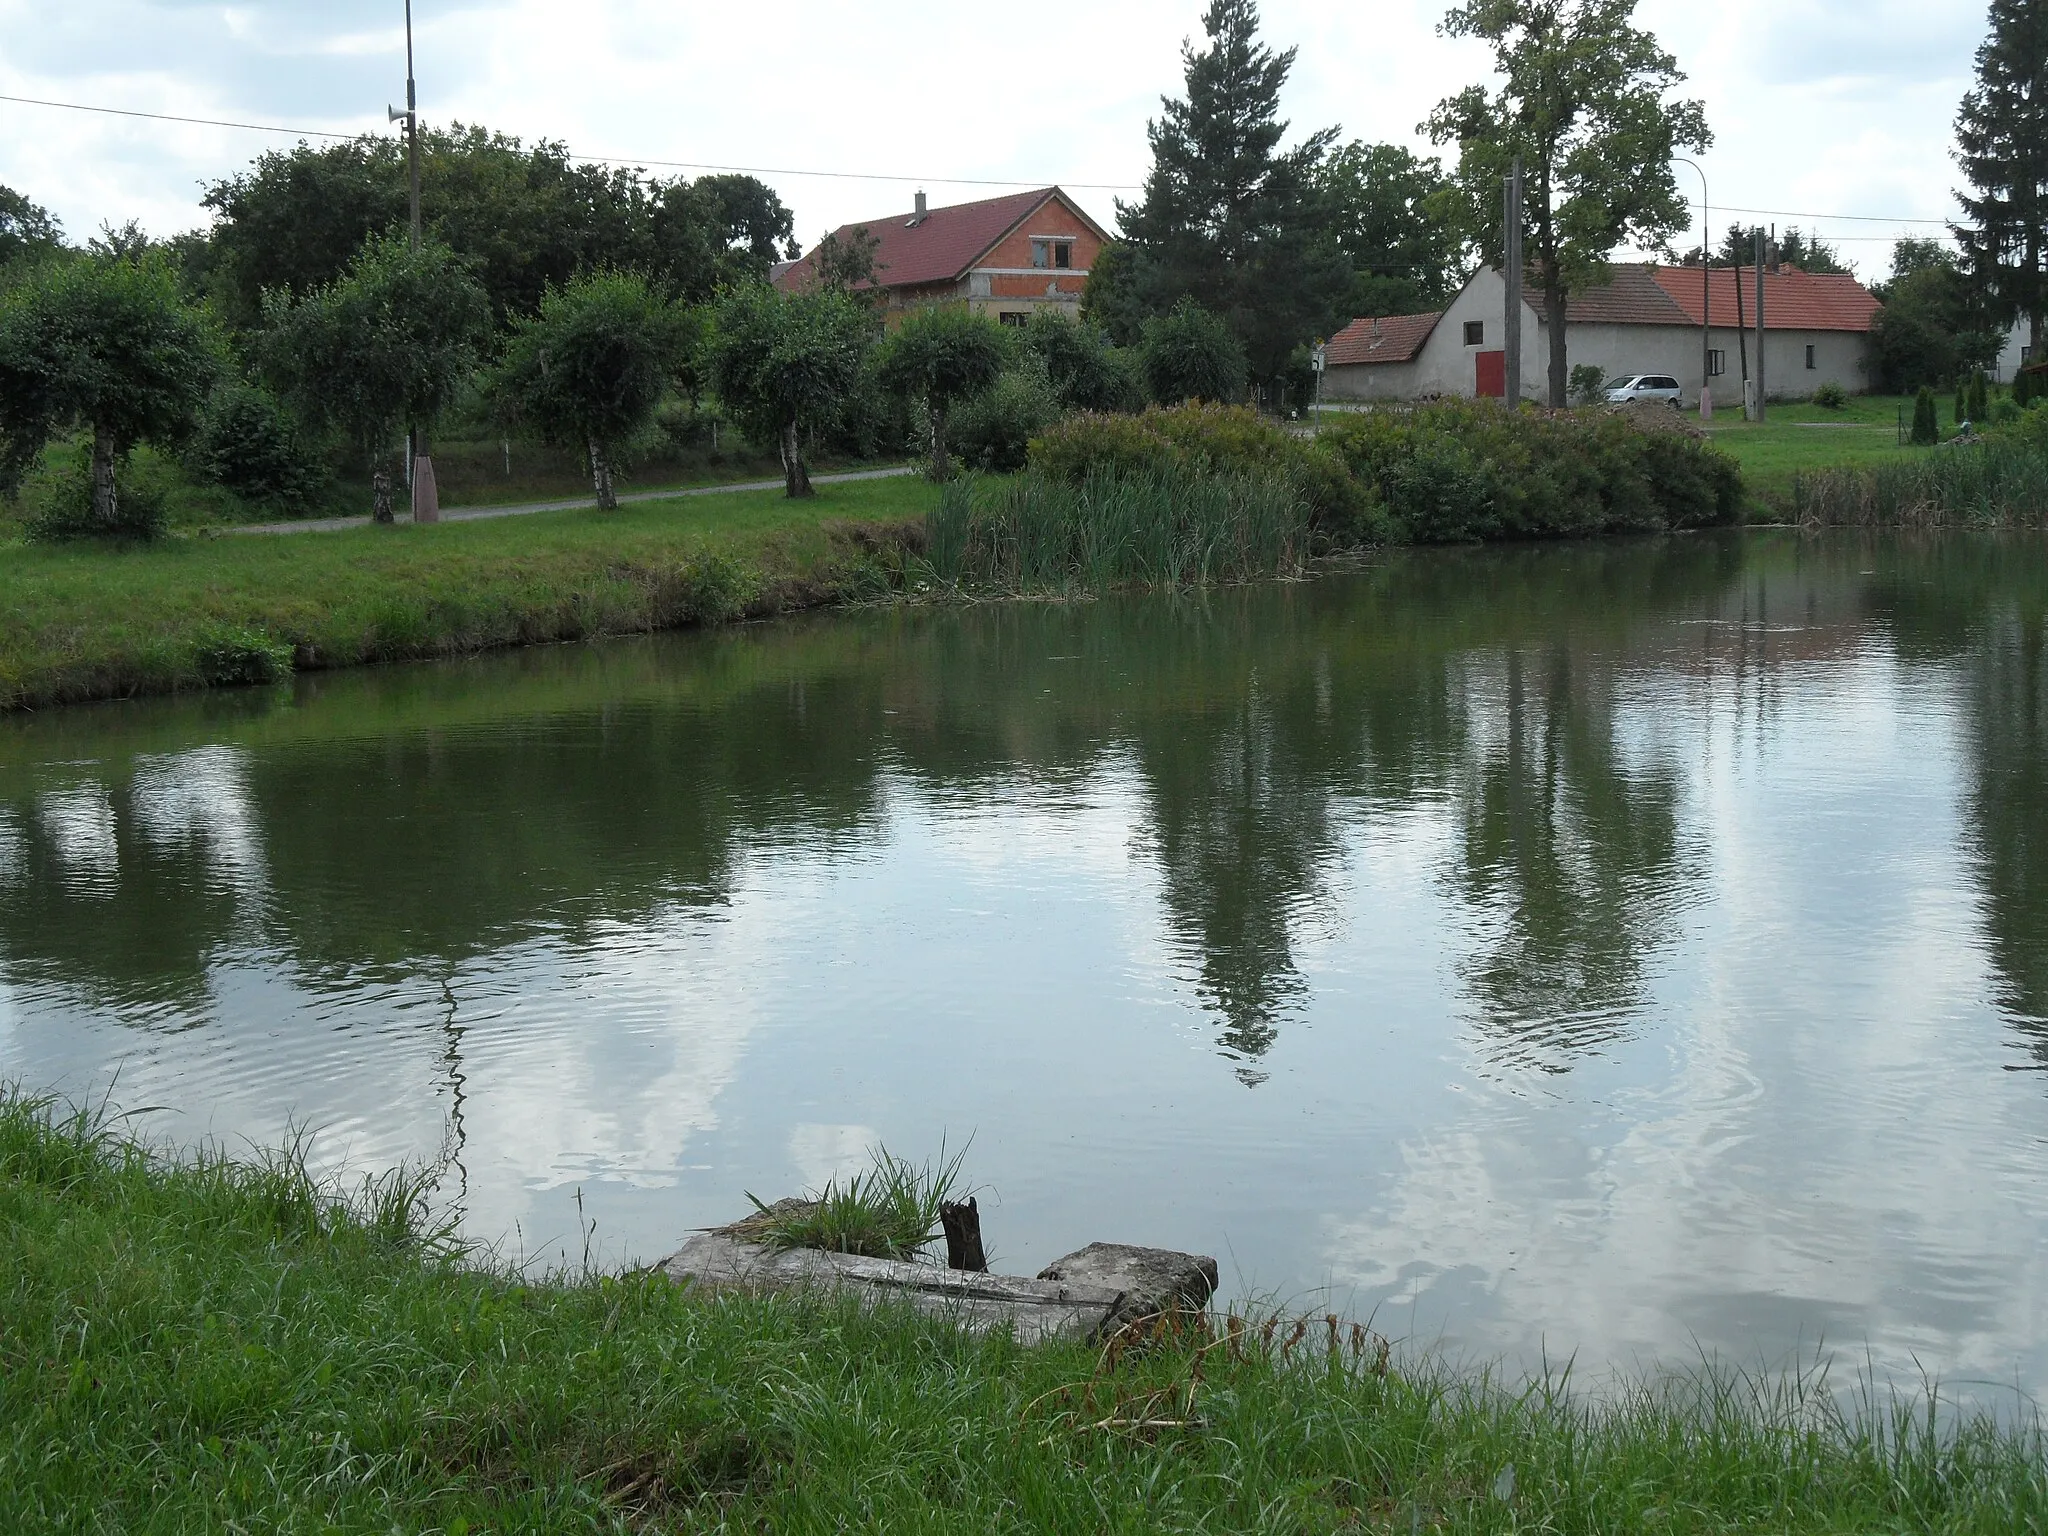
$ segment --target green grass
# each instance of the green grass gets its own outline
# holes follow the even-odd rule
[[[1752,502],[1760,505],[1762,516],[1791,514],[1793,481],[1800,473],[1823,469],[1868,467],[1921,454],[1927,450],[1900,445],[1897,423],[1901,407],[1910,422],[1911,398],[1852,395],[1843,409],[1832,411],[1807,403],[1769,405],[1764,424],[1743,422],[1739,407],[1719,406],[1709,432],[1713,441],[1739,461]],[[1954,430],[1952,393],[1936,400],[1942,432]],[[1688,414],[1688,423],[1697,424],[1697,414]]]
[[[0,546],[0,709],[203,687],[207,649],[225,631],[291,647],[299,668],[333,667],[647,630],[794,608],[888,589],[896,543],[917,537],[937,490],[908,477],[822,486],[812,500],[791,503],[778,492],[747,492],[636,504],[610,514],[579,510],[425,527],[364,527],[337,532],[183,537],[150,548]],[[882,535],[853,534],[839,524],[886,524]]]
[[[920,1166],[878,1147],[871,1152],[871,1168],[830,1180],[814,1198],[767,1205],[749,1193],[757,1214],[735,1225],[754,1241],[781,1248],[802,1248],[895,1260],[915,1260],[940,1234],[941,1207],[952,1198],[964,1158],[964,1152]]]
[[[1004,1337],[969,1339],[941,1321],[814,1300],[706,1299],[651,1275],[530,1274],[433,1233],[417,1177],[387,1177],[346,1192],[316,1186],[289,1153],[251,1162],[153,1153],[102,1122],[8,1095],[0,1104],[0,1530],[82,1532],[934,1532],[2007,1532],[2044,1529],[2048,1506],[2040,1433],[1906,1399],[1844,1413],[1814,1375],[1778,1383],[1694,1374],[1582,1394],[1563,1375],[1527,1385],[1388,1361],[1370,1334],[1333,1319],[1172,1332],[1139,1347],[1017,1346]]]

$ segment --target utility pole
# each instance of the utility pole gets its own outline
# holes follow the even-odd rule
[[[1689,165],[1700,176],[1702,187],[1701,255],[1703,300],[1702,315],[1702,380],[1698,413],[1703,423],[1712,421],[1711,376],[1711,270],[1709,193],[1703,168],[1689,158],[1675,157],[1674,162]]]
[[[1523,256],[1523,168],[1521,155],[1516,154],[1510,175],[1505,179],[1503,216],[1505,301],[1504,314],[1504,400],[1509,409],[1518,409],[1521,399]]]
[[[1762,423],[1765,419],[1766,410],[1765,399],[1766,383],[1764,350],[1765,334],[1765,274],[1766,242],[1763,226],[1757,226],[1755,232],[1756,286],[1755,306],[1756,352],[1755,422]]]
[[[415,77],[411,0],[405,0],[406,58],[406,106],[402,113],[396,108],[387,108],[387,121],[403,117],[407,127],[409,175],[409,220],[410,248],[416,256],[422,248],[420,149]],[[407,478],[411,493],[414,523],[436,523],[440,520],[437,490],[432,463],[416,424],[409,424],[407,440]]]

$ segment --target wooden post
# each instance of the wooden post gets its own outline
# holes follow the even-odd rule
[[[962,1202],[941,1202],[940,1217],[947,1243],[949,1268],[958,1271],[986,1273],[988,1268],[981,1237],[977,1201],[971,1196]]]

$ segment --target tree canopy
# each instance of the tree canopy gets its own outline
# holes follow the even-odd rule
[[[57,252],[63,248],[62,227],[49,212],[12,188],[0,184],[0,271]]]
[[[580,276],[544,295],[538,316],[516,320],[502,361],[493,378],[493,391],[510,416],[534,425],[546,441],[574,444],[587,452],[598,506],[606,511],[617,506],[613,477],[618,448],[652,422],[685,342],[684,317],[676,305],[652,291],[639,274],[610,272]]]
[[[1001,373],[1012,349],[998,322],[954,305],[925,307],[911,312],[883,345],[879,374],[885,387],[925,407],[930,429],[930,477],[944,480],[950,472],[946,436],[947,416],[955,404],[990,387]]]
[[[1244,351],[1227,326],[1191,299],[1184,299],[1166,315],[1147,322],[1142,341],[1143,365],[1153,398],[1171,406],[1191,400],[1228,404],[1242,399],[1247,369]]]
[[[1277,54],[1258,40],[1259,16],[1254,0],[1212,0],[1203,18],[1207,47],[1184,44],[1185,97],[1163,100],[1161,116],[1147,124],[1153,164],[1137,204],[1118,203],[1122,247],[1089,307],[1123,341],[1141,318],[1162,316],[1187,297],[1220,317],[1240,342],[1257,379],[1282,377],[1298,348],[1347,320],[1353,277],[1324,193],[1321,166],[1336,130],[1319,130],[1284,150],[1289,125],[1279,117],[1280,96],[1297,56],[1293,49]],[[1111,280],[1126,290],[1111,294]]]
[[[1957,193],[1967,221],[1955,230],[1968,269],[1997,322],[2007,325],[2023,315],[2030,321],[2036,346],[2048,331],[2048,181],[2048,7],[2035,0],[1991,0],[1988,35],[1976,53],[1976,83],[1964,97],[1955,121],[1957,163],[1971,190]]]
[[[372,474],[377,520],[391,521],[390,460],[402,429],[429,427],[453,399],[474,368],[490,319],[490,299],[447,246],[431,241],[415,252],[404,237],[384,236],[370,239],[340,277],[293,303],[282,291],[269,295],[262,350],[265,369],[306,420],[343,434]]]
[[[1480,39],[1492,46],[1501,84],[1495,92],[1476,84],[1440,103],[1424,126],[1436,143],[1459,146],[1454,194],[1442,202],[1463,237],[1490,262],[1501,262],[1502,184],[1517,155],[1525,165],[1524,234],[1532,281],[1542,290],[1549,341],[1548,396],[1553,407],[1566,405],[1568,385],[1565,315],[1568,295],[1610,280],[1609,255],[1624,242],[1659,249],[1690,221],[1671,163],[1678,151],[1702,152],[1711,142],[1701,102],[1668,98],[1685,77],[1654,37],[1633,24],[1637,0],[1464,0],[1449,11],[1440,29],[1447,37]]]
[[[182,302],[171,266],[156,254],[134,260],[91,253],[66,262],[45,264],[0,299],[0,460],[17,469],[33,462],[56,433],[82,427],[92,434],[92,518],[107,532],[117,527],[116,462],[141,441],[176,444],[193,432],[219,369],[218,342],[202,316]]]
[[[717,306],[707,347],[714,388],[747,432],[760,441],[778,443],[785,471],[787,496],[804,497],[813,494],[803,456],[804,434],[827,423],[856,385],[873,338],[874,320],[865,307],[843,293],[818,288],[790,295],[764,283],[730,290]]]
[[[1439,160],[1419,157],[1401,145],[1352,142],[1333,151],[1319,169],[1320,185],[1328,202],[1337,241],[1351,263],[1354,274],[1344,317],[1413,314],[1442,306],[1463,279],[1461,242],[1433,205],[1448,185]]]

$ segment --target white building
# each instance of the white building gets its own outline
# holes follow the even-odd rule
[[[1696,404],[1705,364],[1718,405],[1741,405],[1744,353],[1755,353],[1755,269],[1742,269],[1741,315],[1745,333],[1738,338],[1736,269],[1712,268],[1704,285],[1699,267],[1616,266],[1612,283],[1569,298],[1566,317],[1568,366],[1593,365],[1609,378],[1645,373],[1671,375]],[[1505,391],[1506,284],[1498,269],[1480,269],[1442,312],[1355,320],[1329,342],[1323,392],[1325,400],[1413,399],[1446,396],[1501,396]],[[1764,383],[1768,399],[1806,398],[1824,381],[1861,393],[1872,386],[1866,343],[1879,303],[1854,277],[1810,274],[1789,267],[1764,274]],[[1549,345],[1540,289],[1525,286],[1522,301],[1521,387],[1525,398],[1542,401],[1547,395]]]

